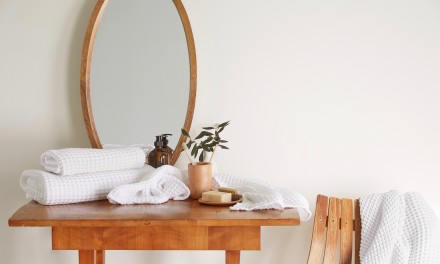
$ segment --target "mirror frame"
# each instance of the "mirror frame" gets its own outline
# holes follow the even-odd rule
[[[93,148],[103,148],[95,125],[92,108],[90,92],[90,74],[94,43],[99,26],[107,5],[110,0],[98,0],[91,15],[88,24],[84,40],[81,61],[80,80],[81,100],[83,116],[89,140]],[[191,26],[187,13],[181,0],[172,0],[177,10],[181,20],[185,34],[188,50],[190,69],[190,81],[188,105],[186,116],[183,127],[186,131],[190,130],[195,107],[197,80],[197,74],[196,55],[195,44]],[[185,136],[181,135],[171,158],[171,165],[175,164],[182,150],[182,143],[186,140]]]

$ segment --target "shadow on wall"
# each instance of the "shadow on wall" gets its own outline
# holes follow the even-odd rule
[[[20,175],[24,169],[41,169],[39,162],[40,154],[49,149],[69,147],[90,147],[83,122],[80,99],[80,69],[82,45],[88,19],[94,7],[95,1],[82,1],[84,4],[78,4],[78,11],[72,10],[69,15],[74,17],[65,17],[62,34],[58,34],[61,38],[51,40],[58,49],[54,51],[42,50],[44,52],[53,53],[51,64],[54,68],[48,69],[42,68],[38,74],[49,73],[47,83],[35,84],[39,94],[47,93],[50,98],[44,98],[44,102],[38,101],[39,98],[30,98],[22,97],[27,88],[24,87],[16,91],[11,91],[11,97],[25,106],[18,111],[13,111],[10,118],[2,121],[2,128],[0,132],[0,157],[1,161],[0,170],[0,216],[2,220],[0,227],[0,252],[2,263],[25,263],[29,260],[23,254],[24,249],[35,256],[34,260],[37,264],[39,258],[48,259],[43,255],[54,254],[54,261],[62,262],[66,260],[64,254],[50,253],[50,229],[26,229],[10,228],[7,223],[8,219],[18,207],[24,204],[28,201],[19,185]],[[5,112],[12,111],[0,105],[0,110]],[[29,122],[31,116],[40,119]],[[26,81],[29,85],[35,81],[30,79]]]
[[[71,32],[69,40],[64,42],[66,45],[58,45],[59,50],[56,53],[55,58],[67,56],[67,60],[54,63],[53,74],[54,83],[52,87],[53,91],[53,101],[54,109],[64,108],[68,108],[68,116],[63,118],[69,118],[64,122],[73,129],[65,132],[72,133],[66,143],[64,138],[56,148],[67,146],[67,147],[74,146],[90,147],[85,128],[82,115],[80,85],[80,72],[83,42],[89,19],[95,5],[95,1],[85,1],[80,12],[71,15],[77,16],[66,20],[64,28],[67,32]],[[66,67],[58,67],[57,63],[67,63]],[[59,88],[60,83],[63,87],[67,87],[67,92]],[[61,38],[59,43],[64,43]],[[59,72],[61,68],[64,72]]]

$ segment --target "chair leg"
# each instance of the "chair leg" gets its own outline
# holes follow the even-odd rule
[[[226,264],[239,264],[240,262],[240,251],[238,250],[227,250],[226,253]]]

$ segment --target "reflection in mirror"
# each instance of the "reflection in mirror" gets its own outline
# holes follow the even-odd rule
[[[188,54],[188,49],[183,26],[176,8],[171,0],[113,0],[108,2],[97,33],[93,50],[90,77],[90,90],[91,104],[97,133],[102,144],[153,144],[156,135],[167,133],[174,134],[169,140],[171,148],[175,148],[180,136],[180,130],[184,124],[187,111],[190,89],[190,68]]]

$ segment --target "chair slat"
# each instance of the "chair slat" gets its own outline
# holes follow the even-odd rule
[[[334,198],[329,198],[329,205],[327,227],[327,231],[326,242],[325,246],[324,259],[323,264],[334,264],[336,260],[338,242],[339,224],[339,220],[341,216],[341,203],[340,199]]]
[[[355,213],[355,264],[360,264],[360,253],[361,233],[361,225],[360,210],[360,206],[359,199],[356,199],[354,203]]]
[[[341,199],[341,227],[340,250],[340,264],[352,264],[352,254],[353,246],[352,242],[353,238],[353,201],[350,199]]]
[[[328,197],[322,195],[318,195],[316,204],[314,224],[313,229],[311,246],[308,259],[308,264],[316,264],[321,263],[322,259],[322,255],[324,247],[325,241],[325,234],[326,222],[328,203]]]

